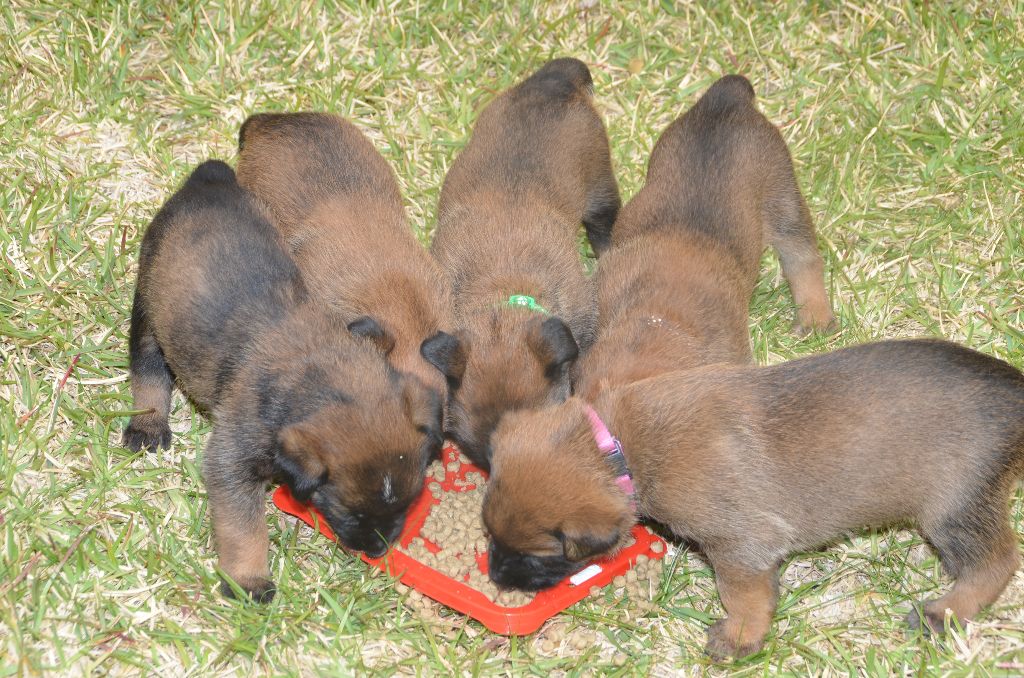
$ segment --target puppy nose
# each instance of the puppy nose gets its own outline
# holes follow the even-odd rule
[[[386,536],[389,542],[394,541],[401,533],[405,525],[405,516],[403,515],[400,519],[396,520],[389,530]]]
[[[488,549],[488,569],[490,573],[499,574],[504,568],[505,564],[502,559],[500,554],[492,542]]]
[[[364,551],[369,558],[378,558],[384,555],[388,549],[388,545],[382,542],[367,547]]]

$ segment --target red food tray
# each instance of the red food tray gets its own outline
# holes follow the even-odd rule
[[[359,554],[363,561],[396,577],[402,582],[434,600],[475,619],[494,632],[507,635],[522,635],[534,632],[548,619],[586,597],[592,587],[606,586],[615,577],[631,569],[641,553],[652,559],[664,558],[666,549],[663,541],[644,527],[636,525],[631,532],[636,542],[612,557],[596,560],[551,588],[538,593],[532,602],[520,607],[507,607],[496,604],[479,591],[420,562],[404,552],[393,549],[380,558],[369,558],[364,554]],[[397,541],[405,549],[419,533],[432,508],[441,502],[432,495],[428,485],[439,482],[428,475],[422,493],[410,507],[405,526]],[[326,522],[316,509],[295,500],[286,486],[280,486],[273,495],[273,502],[281,510],[320,530],[327,538],[336,539]],[[457,472],[447,471],[440,487],[445,492],[464,491],[475,486],[464,482],[467,473],[473,471],[486,475],[477,466],[463,462]],[[442,459],[447,470],[448,464],[459,459],[458,452],[450,446],[443,450]],[[482,573],[488,571],[486,553],[477,555],[478,566]],[[659,553],[650,548],[656,542],[663,544]],[[441,550],[439,546],[424,540],[434,552]],[[456,487],[457,480],[463,487]]]

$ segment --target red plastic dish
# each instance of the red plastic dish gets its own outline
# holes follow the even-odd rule
[[[392,549],[384,557],[373,559],[359,554],[365,562],[386,572],[430,598],[477,620],[489,629],[500,634],[522,635],[534,632],[548,619],[586,597],[592,587],[604,587],[615,577],[631,569],[639,555],[643,554],[652,559],[661,559],[666,552],[664,541],[639,524],[631,530],[636,542],[612,557],[595,561],[553,587],[537,594],[533,601],[521,607],[509,608],[497,604],[475,589],[416,560],[404,552]],[[433,498],[428,485],[439,482],[428,476],[422,493],[410,508],[405,527],[397,541],[405,549],[419,533],[430,511],[440,500]],[[273,501],[277,507],[316,528],[331,540],[336,539],[326,522],[316,509],[295,500],[285,485],[274,492]],[[483,472],[472,464],[462,463],[458,471],[446,471],[445,479],[439,483],[443,492],[462,491],[475,487],[462,481],[470,471]],[[446,466],[459,458],[455,448],[446,447],[441,455]],[[478,554],[477,559],[481,572],[487,572],[486,554]],[[657,542],[662,542],[661,552],[655,552],[650,547]],[[428,546],[440,550],[438,546],[428,542]],[[457,480],[463,487],[456,487]]]

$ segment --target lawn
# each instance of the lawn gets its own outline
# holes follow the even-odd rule
[[[1024,573],[1018,573],[996,606],[941,644],[906,634],[902,620],[911,603],[949,586],[932,551],[909,529],[856,535],[788,562],[776,624],[764,652],[722,669],[701,654],[707,623],[721,614],[710,569],[683,548],[672,557],[654,609],[643,611],[612,593],[577,605],[552,621],[539,636],[505,639],[457,615],[412,613],[392,582],[279,513],[268,512],[278,596],[266,607],[224,600],[218,592],[199,458],[211,425],[176,394],[171,451],[132,454],[118,443],[131,403],[127,379],[127,328],[140,237],[156,210],[196,163],[210,156],[234,162],[237,127],[249,113],[264,110],[329,110],[352,118],[395,167],[415,229],[428,242],[441,182],[483,103],[553,56],[575,55],[591,65],[624,199],[638,191],[654,139],[721,73],[742,72],[753,82],[761,108],[784,131],[817,226],[841,333],[801,340],[788,333],[793,307],[774,255],[766,255],[750,318],[756,359],[770,363],[884,337],[944,336],[1024,367],[1024,124],[1024,7],[1010,2],[856,4],[831,2],[684,4],[667,2],[351,2],[47,2],[15,0],[0,7],[0,535],[0,675],[45,673],[286,674],[381,672],[532,674],[723,672],[821,674],[1024,673]],[[597,632],[586,649],[544,645],[553,627]],[[1024,503],[1019,490],[1012,510],[1017,531],[1024,534]]]

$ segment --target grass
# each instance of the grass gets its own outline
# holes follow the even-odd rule
[[[269,514],[277,598],[266,608],[227,601],[215,594],[214,558],[197,458],[210,426],[176,395],[172,451],[134,455],[117,444],[131,403],[127,383],[126,334],[139,237],[155,210],[197,162],[211,156],[233,160],[238,125],[257,110],[327,109],[353,118],[395,166],[415,228],[428,240],[441,181],[483,102],[554,55],[576,55],[591,64],[625,198],[637,191],[656,135],[720,74],[739,70],[752,78],[763,111],[783,129],[820,233],[829,286],[844,327],[836,337],[801,340],[787,334],[793,308],[775,259],[768,255],[750,314],[756,358],[768,363],[886,336],[946,336],[1024,367],[1024,163],[1022,7],[1013,2],[889,3],[884,8],[835,2],[731,3],[508,3],[429,0],[407,3],[233,2],[12,2],[0,7],[0,211],[0,450],[0,675],[45,673],[282,674],[377,672],[532,674],[723,672],[700,654],[707,622],[721,614],[711,571],[683,549],[664,580],[657,613],[640,615],[613,595],[579,604],[553,623],[598,630],[600,640],[585,651],[541,652],[539,637],[503,639],[455,615],[426,622],[407,611],[391,582],[275,512]],[[911,603],[948,585],[933,554],[912,531],[894,530],[850,536],[822,552],[794,557],[785,572],[781,606],[766,651],[728,668],[744,674],[996,674],[1024,672],[1024,574],[1018,574],[995,607],[942,645],[905,635],[901,616]],[[1024,532],[1024,510],[1019,492],[1012,513],[1018,532]],[[628,655],[623,667],[611,662],[616,651]]]

